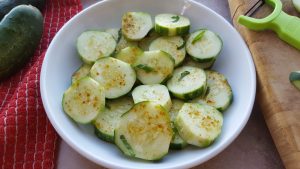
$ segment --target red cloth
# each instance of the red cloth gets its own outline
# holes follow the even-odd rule
[[[5,81],[0,83],[0,169],[7,169],[13,168],[18,169],[29,169],[33,168],[38,169],[42,168],[49,169],[55,167],[57,140],[58,142],[58,136],[46,116],[42,103],[40,95],[39,84],[40,72],[45,52],[49,44],[56,33],[68,20],[82,9],[80,0],[46,0],[46,5],[43,13],[44,19],[44,30],[41,42],[30,62],[21,71]]]

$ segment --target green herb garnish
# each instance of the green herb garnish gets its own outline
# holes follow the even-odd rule
[[[202,39],[203,38],[206,31],[204,31],[206,30],[202,31],[193,39],[192,44],[193,44]]]
[[[177,50],[179,50],[185,47],[186,43],[186,41],[184,41],[182,45],[177,47]]]
[[[190,72],[189,71],[186,71],[182,72],[179,79],[177,80],[180,81],[186,76],[190,74]]]
[[[121,140],[128,151],[130,155],[131,156],[135,156],[135,154],[131,146],[126,139],[124,135],[121,135],[120,137],[120,141]]]
[[[180,17],[177,15],[175,16],[170,17],[174,20],[172,22],[174,23],[179,21]]]
[[[136,66],[135,67],[143,70],[148,73],[153,71],[154,69],[152,67],[142,64],[140,64]]]

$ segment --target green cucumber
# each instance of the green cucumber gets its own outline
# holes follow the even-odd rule
[[[105,102],[105,96],[104,89],[98,82],[88,76],[77,81],[70,86],[64,93],[62,101],[63,108],[64,112],[76,122],[86,124],[91,122],[97,117],[100,112],[104,110]]]
[[[122,18],[122,33],[127,39],[135,41],[140,40],[146,36],[151,29],[152,29],[153,25],[151,17],[148,13],[142,12],[128,12],[124,14]]]
[[[95,120],[94,119],[93,123],[95,127],[95,132],[96,136],[105,141],[110,142],[114,142],[114,131],[117,126],[118,125],[122,115],[133,107],[134,104],[132,98],[128,97],[124,97],[113,100],[107,100],[105,106],[105,110],[99,114]]]
[[[223,121],[223,116],[218,110],[213,107],[204,104],[194,103],[185,103],[179,112],[176,118],[175,123],[177,129],[180,136],[190,144],[200,147],[206,147],[212,144],[215,140],[220,134],[222,129]]]
[[[82,33],[81,34],[77,40],[77,48],[79,55],[83,62],[87,64],[92,64],[97,60],[101,58],[110,56],[114,51],[116,47],[116,42],[111,34],[106,32],[96,31],[86,31]]]
[[[221,39],[218,35],[213,32],[206,29],[200,29],[200,30],[193,32],[189,37],[186,43],[186,49],[188,54],[195,60],[202,63],[208,63],[214,61],[220,53],[222,49],[223,44]]]
[[[45,0],[0,0],[0,20],[15,7],[21,5],[31,5],[37,8],[42,12],[45,5]]]
[[[138,57],[143,54],[143,52],[140,48],[133,46],[129,46],[131,47],[127,47],[119,51],[115,56],[115,58],[116,58],[125,62],[132,65],[133,64],[134,64]]]
[[[14,8],[1,20],[0,25],[0,80],[8,77],[16,72],[22,68],[27,62],[31,56],[33,56],[34,52],[38,45],[42,36],[43,28],[43,17],[39,10],[32,6],[25,5],[21,5]]]
[[[179,36],[183,36],[189,33],[190,25],[190,20],[187,18],[183,16],[175,14],[160,14],[156,16],[155,17],[155,31],[160,34],[164,36],[174,36],[178,35]]]
[[[173,134],[168,113],[166,111],[162,106],[153,102],[141,102],[133,106],[133,108],[126,113],[122,115],[121,119],[118,126],[115,131],[115,143],[125,155],[141,159],[148,160],[157,160],[161,159],[168,153],[169,147]]]
[[[185,66],[191,66],[196,67],[202,69],[211,69],[213,66],[216,60],[214,60],[207,62],[201,63],[197,61],[196,61],[189,56],[186,56],[186,58],[183,63],[182,65]]]
[[[188,66],[184,66],[178,68],[174,70],[173,77],[167,82],[167,86],[172,95],[180,99],[189,100],[197,97],[201,95],[205,92],[206,88],[206,84],[207,78],[205,73],[204,70],[194,67]]]
[[[289,78],[290,82],[298,89],[300,90],[300,71],[293,71],[295,72],[291,72]]]
[[[91,67],[91,65],[85,64],[83,64],[80,68],[73,73],[72,78],[72,83],[73,83],[78,80],[89,75]]]
[[[172,37],[160,37],[156,39],[150,44],[149,49],[150,50],[161,50],[165,52],[170,54],[175,61],[175,66],[177,66],[181,64],[185,58],[186,53],[185,46],[185,42],[182,37],[178,36],[174,36]]]
[[[111,29],[106,29],[105,32],[110,33],[113,37],[117,43],[118,43],[121,37],[120,31],[122,30],[115,28],[109,28]]]

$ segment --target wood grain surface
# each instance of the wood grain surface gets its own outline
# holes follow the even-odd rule
[[[228,0],[232,17],[233,23],[242,35],[247,43],[250,49],[256,66],[258,78],[258,88],[257,95],[258,103],[262,111],[268,127],[283,162],[287,169],[300,169],[300,92],[289,83],[289,74],[291,71],[300,70],[300,52],[279,39],[276,34],[270,31],[254,32],[236,23],[238,16],[246,12],[258,0]],[[299,16],[292,4],[291,0],[282,0],[284,8],[284,11],[291,15]],[[255,13],[254,17],[259,18],[266,16],[273,11],[268,5],[264,5]]]

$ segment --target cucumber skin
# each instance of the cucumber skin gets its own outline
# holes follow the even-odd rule
[[[42,12],[45,5],[45,0],[0,0],[0,20],[15,7],[22,4],[27,5],[31,5],[37,8]]]
[[[97,137],[102,140],[107,142],[114,143],[115,137],[114,139],[114,134],[113,136],[103,133],[97,129],[98,128],[94,126],[94,131],[96,132],[94,132]]]
[[[300,84],[299,86],[300,82],[300,72],[299,71],[297,72],[291,72],[289,78],[290,82],[299,90],[300,90]]]
[[[163,26],[155,24],[155,31],[159,34],[163,36],[184,36],[188,34],[190,29],[190,26],[183,27],[179,28],[176,28],[176,30],[174,34],[169,32],[169,29]]]
[[[188,144],[185,142],[180,144],[172,143],[171,141],[170,145],[170,149],[175,150],[181,150],[185,148],[185,146],[186,148]]]
[[[43,28],[43,17],[39,10],[32,6],[24,5],[20,5],[12,10],[4,17],[0,23],[0,80],[6,78],[16,72],[24,66],[29,59],[34,54],[35,50],[39,44],[40,40],[42,36]]]
[[[190,100],[202,95],[206,90],[205,91],[206,86],[202,86],[201,88],[197,89],[196,90],[189,93],[184,94],[180,94],[174,93],[170,91],[170,92],[174,97],[185,100],[185,101]]]

